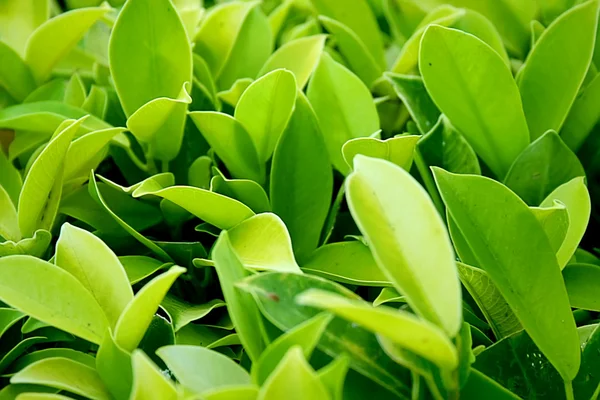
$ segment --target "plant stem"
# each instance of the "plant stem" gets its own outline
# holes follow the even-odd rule
[[[573,390],[572,381],[566,381],[565,379],[564,383],[565,391],[567,400],[574,400],[574,395]]]

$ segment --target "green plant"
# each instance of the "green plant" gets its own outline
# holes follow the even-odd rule
[[[2,0],[0,8],[0,399],[265,400],[290,399],[597,399],[600,395],[600,251],[598,247],[600,179],[600,56],[597,0],[282,0],[244,1],[150,0]]]

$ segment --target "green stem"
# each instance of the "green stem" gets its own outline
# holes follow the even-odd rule
[[[597,387],[590,400],[597,400],[600,396],[600,383]]]
[[[574,400],[574,394],[573,390],[572,381],[564,381],[564,383],[566,398],[568,400]]]
[[[424,378],[432,395],[435,400],[444,400],[444,398],[440,392],[439,389],[436,384],[435,381],[431,375],[423,375]]]

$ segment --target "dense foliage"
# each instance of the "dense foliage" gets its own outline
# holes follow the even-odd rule
[[[600,224],[600,59],[597,0],[285,0],[244,1],[156,0],[0,0],[0,400],[95,399],[169,400],[512,399],[598,399],[600,392],[600,251],[596,250]]]

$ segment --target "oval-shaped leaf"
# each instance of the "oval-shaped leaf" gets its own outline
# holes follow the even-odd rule
[[[565,121],[560,132],[561,137],[567,146],[575,152],[579,150],[591,132],[598,120],[600,120],[600,110],[596,106],[600,101],[600,74],[598,74],[579,94],[575,100]]]
[[[571,381],[577,373],[580,363],[579,339],[560,270],[549,241],[540,224],[524,202],[507,188],[494,180],[484,177],[452,174],[435,167],[434,174],[438,187],[450,214],[476,257],[479,266],[485,270],[535,343],[562,375],[564,380]]]
[[[3,87],[8,93],[12,97],[19,102],[23,101],[36,87],[31,71],[28,66],[16,51],[11,48],[6,42],[0,40],[0,58],[4,61],[0,67],[0,87]]]
[[[460,31],[439,26],[430,26],[423,37],[419,59],[421,73],[426,87],[433,100],[440,109],[466,138],[478,154],[498,177],[504,177],[513,162],[529,142],[529,134],[517,87],[509,69],[498,54],[482,41],[473,36]]]
[[[343,145],[342,150],[343,156],[347,164],[352,167],[354,158],[358,153],[369,157],[385,159],[395,164],[408,171],[409,171],[413,161],[415,148],[420,137],[415,135],[406,135],[383,140],[375,138],[358,138],[349,140]]]
[[[571,307],[594,311],[600,311],[600,296],[598,295],[600,287],[600,267],[592,264],[578,264],[570,264],[565,267],[563,271],[563,276],[569,297]]]
[[[592,58],[596,28],[598,21],[598,2],[592,0],[573,8],[554,21],[543,33],[530,53],[518,77],[519,87],[523,103],[523,108],[526,115],[531,137],[534,140],[548,130],[560,131],[584,79]],[[546,68],[551,64],[553,68]]]
[[[324,140],[314,112],[303,93],[299,93],[294,111],[286,129],[278,143],[273,158],[270,180],[270,196],[273,212],[280,216],[289,229],[295,253],[300,259],[311,253],[318,245],[322,229],[325,222],[331,201],[333,188],[333,176]]]
[[[403,169],[387,161],[357,155],[354,161],[354,171],[347,180],[346,185],[348,205],[357,225],[365,237],[381,270],[400,292],[406,296],[410,305],[417,313],[442,328],[452,337],[458,332],[462,318],[461,291],[451,243],[438,212],[424,189]]]
[[[359,78],[332,58],[329,54],[324,53],[318,65],[310,82],[307,93],[310,103],[313,107],[319,122],[331,161],[335,168],[346,175],[350,170],[344,161],[341,151],[342,146],[347,140],[359,137],[366,137],[379,130],[379,119],[376,108],[369,90]]]

